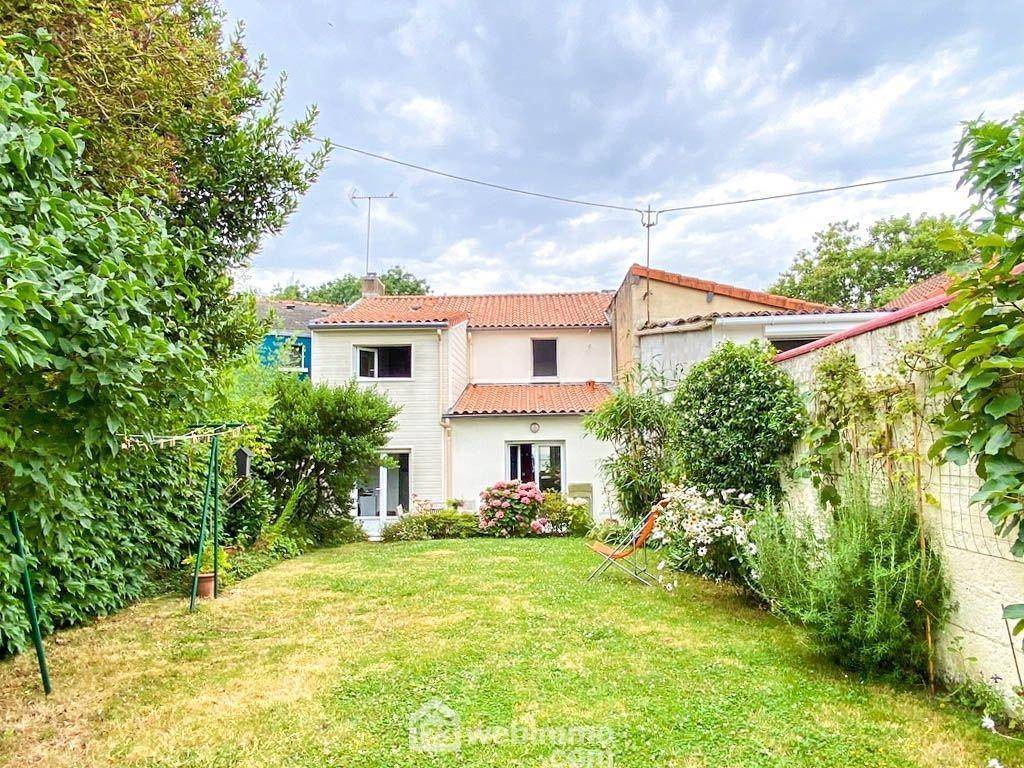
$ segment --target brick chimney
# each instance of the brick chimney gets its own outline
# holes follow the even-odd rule
[[[369,297],[382,296],[386,294],[386,290],[384,285],[376,273],[370,272],[361,278],[361,293],[362,297]]]

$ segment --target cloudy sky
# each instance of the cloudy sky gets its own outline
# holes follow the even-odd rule
[[[342,143],[453,173],[559,195],[632,206],[702,203],[948,168],[961,121],[980,115],[1003,118],[1024,107],[1024,50],[1018,2],[928,2],[875,3],[653,2],[333,2],[329,0],[223,0],[230,20],[245,20],[250,52],[266,54],[271,70],[288,74],[288,109],[295,116],[310,102],[321,109],[320,133]],[[242,282],[261,290],[296,279],[309,285],[365,267],[365,212],[348,201],[349,190],[398,196],[375,207],[371,265],[378,270],[397,263],[428,279],[434,290],[459,293],[613,288],[631,262],[643,260],[643,231],[637,214],[579,207],[485,190],[339,151],[284,233],[266,243]],[[960,213],[967,199],[949,176],[821,196],[668,216],[651,232],[653,266],[751,287],[766,287],[820,227],[840,218],[865,224],[889,214]]]

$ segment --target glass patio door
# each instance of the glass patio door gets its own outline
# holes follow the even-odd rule
[[[562,443],[513,443],[508,445],[508,477],[523,482],[537,482],[542,491],[563,492],[564,447]]]
[[[368,474],[359,485],[357,491],[357,514],[359,518],[376,517],[394,517],[410,510],[410,452],[400,451],[385,453],[393,465],[389,467],[382,466]]]

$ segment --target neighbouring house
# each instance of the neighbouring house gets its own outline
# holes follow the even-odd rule
[[[454,499],[475,511],[480,491],[500,479],[536,480],[543,490],[588,497],[598,518],[610,511],[600,474],[600,462],[611,448],[583,434],[582,419],[611,394],[612,362],[611,292],[468,295],[387,296],[377,275],[363,277],[363,297],[350,306],[311,320],[311,374],[315,383],[341,384],[353,378],[388,395],[402,410],[386,451],[389,461],[358,487],[355,514],[372,538],[378,536],[385,525],[419,503],[437,506]]]
[[[826,308],[816,311],[773,309],[712,313],[652,322],[641,327],[635,334],[639,343],[641,364],[646,368],[660,371],[671,383],[694,364],[707,357],[715,346],[725,341],[743,343],[756,339],[766,340],[782,353],[887,314],[891,311],[856,310]]]
[[[614,331],[614,367],[619,379],[642,361],[640,332],[663,322],[716,315],[770,311],[815,313],[831,310],[824,305],[646,267],[633,264],[615,294],[612,304],[612,319]]]
[[[344,305],[286,300],[257,299],[257,312],[260,317],[270,317],[271,329],[264,337],[260,347],[260,358],[264,365],[278,367],[282,370],[296,373],[301,378],[308,378],[310,374],[311,356],[311,333],[308,325],[313,321],[345,307]]]

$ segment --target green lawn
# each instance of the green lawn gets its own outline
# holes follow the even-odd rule
[[[646,588],[613,573],[588,586],[583,582],[595,559],[579,540],[476,540],[379,545],[360,544],[314,553],[255,576],[190,616],[182,599],[158,599],[48,640],[55,691],[48,699],[39,694],[31,654],[0,664],[0,754],[7,765],[239,766],[566,765],[581,766],[982,766],[997,756],[1007,768],[1024,765],[1022,745],[983,732],[978,716],[941,705],[918,693],[862,683],[815,657],[798,631],[751,607],[728,589],[681,577],[677,592]],[[410,749],[408,716],[435,697],[462,718],[462,751],[428,754]],[[554,742],[569,727],[578,743],[567,747]],[[488,728],[494,743],[479,743],[478,730]]]

